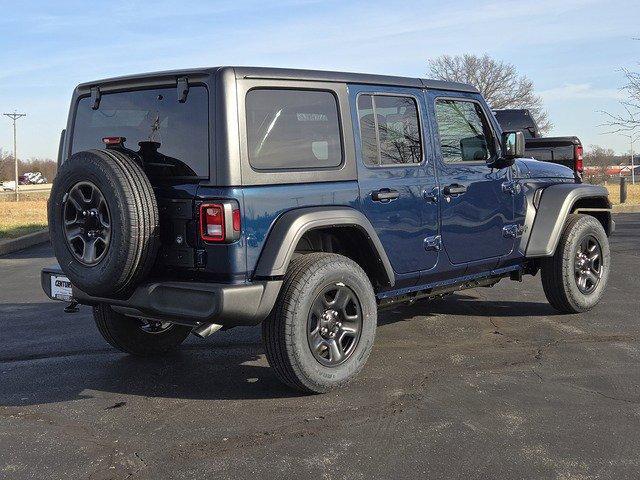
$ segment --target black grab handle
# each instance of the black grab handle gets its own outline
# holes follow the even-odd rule
[[[444,187],[443,191],[444,195],[458,195],[463,194],[467,191],[467,187],[466,186],[455,183]]]
[[[395,190],[385,188],[372,192],[371,195],[373,201],[382,202],[388,202],[397,199],[399,196],[399,192]]]

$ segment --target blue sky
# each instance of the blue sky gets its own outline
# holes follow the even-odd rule
[[[19,157],[55,157],[60,130],[64,128],[71,92],[77,83],[115,75],[175,68],[229,64],[314,68],[425,77],[428,59],[442,54],[485,53],[512,64],[534,81],[555,126],[552,134],[577,134],[585,145],[598,144],[623,152],[628,150],[628,138],[607,134],[601,109],[617,113],[624,78],[620,68],[640,69],[640,31],[640,2],[634,0],[451,1],[379,1],[289,0],[280,2],[258,1],[107,1],[0,1],[0,110],[4,113],[16,109],[29,115],[19,123]],[[5,117],[0,124],[0,148],[12,149],[10,122]]]

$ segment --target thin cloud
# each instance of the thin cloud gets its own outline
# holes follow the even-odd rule
[[[545,101],[569,100],[586,99],[600,99],[621,100],[625,98],[625,94],[621,89],[607,88],[594,88],[590,83],[582,83],[578,84],[565,84],[562,86],[546,90],[539,92]]]

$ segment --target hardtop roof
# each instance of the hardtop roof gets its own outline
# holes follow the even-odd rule
[[[109,78],[79,84],[78,89],[87,89],[94,86],[113,84],[124,84],[150,78],[171,80],[181,76],[198,75],[214,75],[225,70],[232,70],[236,78],[271,79],[311,81],[321,81],[343,83],[355,83],[405,87],[424,88],[479,93],[476,88],[468,84],[419,78],[358,73],[314,70],[261,67],[225,66],[162,71],[136,74]]]

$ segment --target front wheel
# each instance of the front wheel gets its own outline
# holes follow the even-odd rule
[[[287,271],[281,291],[274,310],[263,323],[263,337],[267,358],[279,379],[288,386],[306,392],[321,393],[341,387],[353,379],[363,367],[371,351],[375,335],[377,319],[377,308],[373,288],[366,274],[359,265],[350,259],[341,255],[324,253],[310,253],[293,259]]]
[[[602,296],[607,284],[610,268],[610,250],[608,238],[600,222],[590,215],[571,214],[568,218],[564,228],[554,256],[544,260],[542,264],[541,275],[544,292],[550,304],[557,310],[563,313],[577,313],[589,310],[597,304]]]
[[[100,333],[109,344],[123,352],[138,356],[156,356],[165,354],[174,350],[184,341],[191,331],[190,327],[164,322],[134,318],[115,312],[109,305],[101,304],[93,308],[93,317]]]

